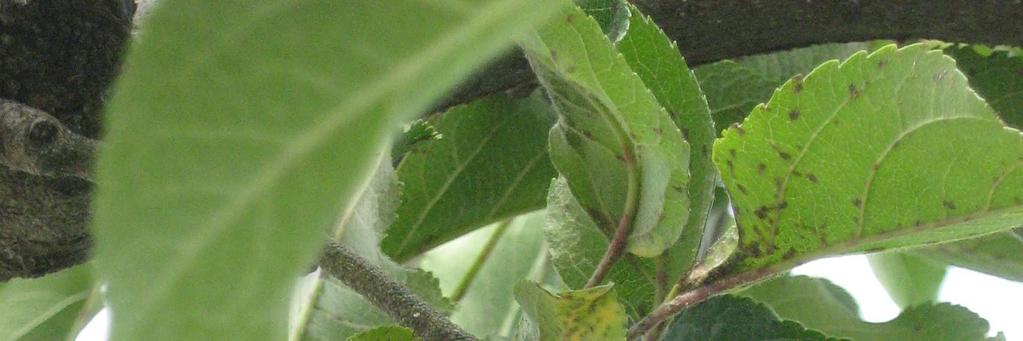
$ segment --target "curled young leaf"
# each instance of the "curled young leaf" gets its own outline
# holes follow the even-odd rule
[[[558,110],[559,119],[550,136],[551,159],[557,169],[566,179],[574,195],[601,229],[610,235],[621,228],[631,229],[626,249],[634,254],[647,257],[657,256],[676,242],[687,219],[689,200],[687,195],[689,147],[667,113],[601,31],[596,22],[576,6],[561,12],[560,17],[523,39],[520,43],[540,81]]]

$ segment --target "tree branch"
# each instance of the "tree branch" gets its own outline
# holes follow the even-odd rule
[[[681,294],[661,305],[630,328],[627,335],[628,340],[639,338],[666,319],[691,306],[732,289],[743,286],[763,280],[775,274],[774,269],[767,268],[746,272],[722,278]]]
[[[88,256],[92,242],[86,228],[90,215],[89,207],[91,183],[82,179],[89,177],[89,162],[96,146],[94,139],[100,134],[100,115],[108,88],[118,71],[123,47],[130,37],[131,18],[135,8],[134,0],[0,0],[0,165],[0,282],[17,277],[36,277],[84,262]]]
[[[76,177],[84,179],[91,179],[91,162],[99,143],[71,131],[51,115],[25,105],[0,98],[0,162],[11,169],[41,176],[56,177]]]
[[[1010,0],[949,0],[945,1],[923,0],[845,0],[823,1],[790,0],[758,1],[719,0],[630,0],[645,14],[650,16],[678,46],[690,66],[743,56],[832,42],[848,42],[887,39],[899,40],[932,39],[954,42],[1023,46],[1023,25],[1018,24],[1018,18],[1023,17],[1023,3]],[[472,76],[435,107],[437,111],[503,90],[536,82],[522,54],[517,51],[501,57]]]
[[[388,314],[394,321],[412,330],[416,336],[428,341],[437,340],[478,340],[460,328],[403,285],[388,276],[380,269],[370,264],[361,257],[340,243],[330,241],[326,247],[320,259],[320,266],[326,273],[336,278]]]

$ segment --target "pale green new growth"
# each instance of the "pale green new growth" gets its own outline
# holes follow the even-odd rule
[[[667,113],[604,35],[595,21],[576,7],[572,7],[520,43],[541,83],[559,111],[559,121],[550,134],[551,161],[568,182],[572,192],[601,229],[610,235],[620,228],[631,228],[626,249],[635,254],[647,257],[659,255],[678,239],[688,214],[688,146]]]
[[[550,341],[621,340],[625,338],[627,317],[623,308],[618,302],[611,284],[582,290],[561,292],[554,294],[531,282],[523,282],[515,287],[515,296],[532,325],[538,329],[538,341]]]
[[[796,77],[777,90],[769,103],[757,107],[741,126],[730,127],[715,144],[714,157],[734,203],[740,234],[738,271],[778,265],[782,268],[825,255],[923,244],[976,236],[1018,226],[1023,220],[1023,167],[1023,138],[1018,131],[1006,128],[986,103],[973,92],[951,59],[918,44],[898,50],[891,45],[869,55],[860,52],[843,63],[831,62],[823,64],[804,78]]]
[[[684,138],[691,146],[688,169],[692,176],[688,189],[690,208],[681,239],[668,251],[668,276],[673,280],[689,270],[695,261],[701,242],[709,210],[713,202],[717,171],[711,160],[711,147],[717,135],[707,102],[694,75],[687,66],[677,47],[651,19],[634,7],[630,7],[632,14],[629,31],[619,43],[618,48],[624,58],[680,129]]]
[[[180,0],[163,2],[147,20],[144,38],[133,46],[105,117],[105,148],[99,159],[94,225],[97,267],[109,289],[113,340],[284,340],[288,294],[298,275],[309,268],[325,238],[325,231],[353,202],[374,167],[374,155],[384,149],[402,121],[417,114],[480,63],[502,50],[514,36],[554,11],[559,4],[541,0],[385,1],[214,1]]]

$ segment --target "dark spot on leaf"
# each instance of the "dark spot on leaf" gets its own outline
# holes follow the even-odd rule
[[[803,176],[803,175],[800,171],[796,170],[793,170],[792,173],[793,176],[798,177]]]
[[[677,185],[675,185],[671,187],[678,192],[683,193],[685,193],[685,189],[681,186]]]
[[[813,183],[818,183],[818,179],[815,175],[811,173],[807,173],[806,176],[807,179]]]
[[[737,184],[736,186],[739,191],[743,194],[748,194],[748,190],[747,189],[745,186],[741,184]],[[737,209],[736,210],[737,212]]]
[[[728,160],[727,159],[726,164],[730,171],[734,173],[734,165],[732,160]]]
[[[919,228],[923,226],[923,222],[921,220],[917,220],[915,221],[914,222],[914,226]]]
[[[781,210],[787,208],[787,201],[782,200],[777,206],[778,209]]]
[[[950,210],[955,210],[956,208],[956,206],[954,202],[949,200],[946,200],[942,203],[944,207]]]
[[[674,111],[668,111],[669,114],[671,118],[677,120],[678,117],[678,113]]]
[[[626,160],[623,155],[615,155],[615,158],[620,161],[625,162],[626,162]]]
[[[662,133],[662,129],[659,127],[655,128],[654,127],[653,131],[656,135],[660,136]]]
[[[733,157],[735,157],[737,153],[735,149],[729,149],[729,154]]]
[[[799,94],[803,89],[803,75],[799,74],[797,74],[792,78],[793,86],[793,91],[795,94]]]
[[[791,159],[791,155],[785,152],[780,152],[779,150],[778,154],[783,160],[788,161]]]
[[[793,121],[798,119],[800,115],[800,113],[799,109],[794,109],[790,111],[789,110],[788,117],[791,119],[789,120],[793,120]]]
[[[877,64],[878,68],[884,68],[886,65],[887,61],[882,59],[883,60],[879,60]]]
[[[858,198],[854,198],[852,201],[853,206],[860,208],[862,205],[862,201],[861,199],[857,197]]]
[[[782,178],[778,177],[775,177],[774,180],[776,188],[779,192],[782,188],[784,183]]]
[[[754,214],[755,214],[757,218],[761,219],[765,219],[767,218],[767,214],[769,209],[766,206],[762,206],[755,210]]]
[[[565,22],[568,23],[572,23],[574,19],[574,15],[570,15],[572,14],[565,16]]]
[[[766,170],[767,166],[763,163],[758,163],[757,168],[757,173],[763,175]]]
[[[872,170],[875,171],[879,170],[880,164],[875,162],[872,166]]]
[[[582,134],[586,137],[592,140],[592,139],[594,139],[593,133],[588,130],[584,129],[579,129]]]
[[[683,136],[687,141],[689,138],[689,133],[690,133],[688,128],[682,128],[681,131],[683,135]]]
[[[853,84],[848,85],[849,94],[851,98],[851,99],[855,99],[859,97],[860,95],[860,90]]]
[[[744,136],[746,132],[745,131],[738,123],[734,123],[732,126],[732,127],[736,132],[738,135],[743,136]]]

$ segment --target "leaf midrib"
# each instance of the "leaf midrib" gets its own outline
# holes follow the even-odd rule
[[[198,231],[184,242],[178,256],[167,266],[163,276],[156,279],[145,304],[141,304],[142,310],[136,313],[139,317],[148,315],[158,306],[151,303],[169,299],[168,295],[174,283],[178,283],[185,279],[185,269],[196,260],[200,252],[217,239],[212,237],[223,233],[240,214],[282,178],[303,159],[348,122],[372,114],[365,109],[400,87],[405,81],[423,73],[426,69],[444,61],[449,50],[456,49],[465,41],[479,32],[491,22],[501,22],[492,18],[506,17],[515,6],[510,6],[516,1],[503,0],[494,2],[477,11],[478,15],[469,17],[465,24],[453,27],[448,34],[443,34],[422,53],[410,55],[403,61],[397,63],[386,76],[356,92],[345,101],[340,102],[323,121],[312,125],[313,129],[285,147],[278,157],[261,170],[250,184],[242,187],[242,191],[203,225],[194,230]]]

